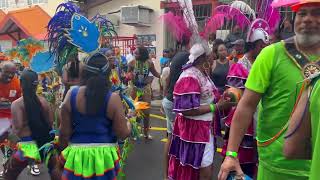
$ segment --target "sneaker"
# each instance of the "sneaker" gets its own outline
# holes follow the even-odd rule
[[[32,165],[28,168],[30,168],[30,172],[33,176],[37,176],[40,175],[40,170],[38,166],[39,165]]]
[[[4,175],[4,171],[1,171],[0,174],[0,180],[4,180],[3,173]]]
[[[152,140],[154,138],[150,135],[144,135],[144,138],[147,140]]]

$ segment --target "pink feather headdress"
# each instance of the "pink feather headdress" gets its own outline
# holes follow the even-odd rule
[[[269,34],[272,34],[277,29],[281,19],[280,12],[276,9],[271,6],[271,0],[262,0],[257,3],[264,7],[261,7],[257,16],[253,9],[243,1],[235,1],[229,5],[223,5],[217,6],[214,10],[213,16],[208,20],[205,27],[203,32],[200,34],[209,34],[214,33],[220,28],[224,25],[224,20],[230,21],[234,21],[241,29],[245,31],[245,29],[249,28],[249,32],[251,32],[251,27],[256,27],[260,24],[254,25],[253,23],[261,22],[265,22],[264,27],[267,23],[267,27],[262,28]]]
[[[221,13],[218,13],[216,14],[208,20],[203,32],[201,34],[202,37],[207,38],[208,38],[209,34],[211,34],[211,32],[215,32],[219,29],[224,25],[225,17],[225,15]]]
[[[191,38],[192,34],[191,30],[188,27],[182,16],[175,15],[171,12],[170,12],[163,14],[160,18],[162,19],[168,30],[168,31],[172,33],[175,38],[178,42],[182,42],[184,38],[185,38],[189,40]]]

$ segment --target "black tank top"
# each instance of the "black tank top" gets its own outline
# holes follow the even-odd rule
[[[182,72],[182,67],[188,62],[189,58],[189,53],[186,51],[183,51],[179,52],[172,58],[170,68],[170,78],[168,87],[167,96],[166,96],[168,100],[173,101],[173,93],[174,87]]]
[[[228,74],[229,70],[229,62],[222,64],[217,61],[216,62],[216,66],[212,73],[211,78],[215,85],[219,90],[221,92],[225,90],[225,86],[227,82],[226,78]]]

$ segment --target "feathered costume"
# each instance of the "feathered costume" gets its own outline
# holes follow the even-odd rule
[[[208,44],[200,35],[198,29],[198,25],[194,16],[191,0],[177,0],[183,14],[183,16],[172,15],[174,13],[168,13],[162,17],[165,21],[165,24],[169,25],[168,29],[175,37],[178,41],[183,37],[189,37],[190,41],[193,46],[190,50],[189,62],[183,67],[183,71],[176,83],[173,91],[174,99],[174,105],[173,110],[177,113],[172,134],[172,138],[169,150],[169,157],[168,178],[174,180],[196,180],[200,179],[200,169],[211,166],[213,163],[214,154],[213,121],[215,115],[211,112],[196,116],[187,116],[183,115],[183,112],[196,109],[200,107],[200,105],[207,105],[217,100],[216,94],[214,92],[215,86],[208,76],[204,74],[198,69],[194,65],[198,57],[204,54],[209,54],[209,49]]]
[[[161,16],[161,18],[170,32],[172,33],[174,37],[178,42],[182,42],[184,38],[186,39],[190,39],[192,35],[192,33],[185,22],[182,16],[174,15],[173,12],[168,12]]]
[[[68,2],[69,3],[63,3],[58,6],[55,14],[48,24],[48,30],[49,50],[55,60],[57,67],[57,71],[61,74],[62,67],[72,59],[77,59],[79,52],[87,53],[89,55],[93,54],[99,50],[101,42],[101,37],[102,33],[111,32],[113,25],[99,15],[90,20],[80,14],[80,8],[72,3]],[[81,137],[76,144],[69,146],[61,152],[61,157],[64,168],[62,179],[112,179],[117,176],[120,167],[119,164],[120,157],[118,153],[118,149],[116,145],[90,145],[87,143],[81,143]],[[50,143],[43,147],[47,153],[48,158],[58,152],[54,148],[54,143]],[[76,126],[73,128],[82,128]],[[91,158],[90,162],[86,161]],[[102,30],[102,25],[105,29]]]
[[[44,95],[50,103],[55,104],[55,98],[57,91],[57,87],[59,87],[59,78],[54,71],[55,65],[53,56],[45,49],[44,42],[36,40],[32,38],[23,39],[18,42],[17,46],[11,49],[6,52],[8,58],[21,63],[25,67],[27,67],[39,74],[42,78],[40,84],[39,82],[38,94]],[[49,82],[48,77],[52,80]]]
[[[30,38],[26,39],[24,39],[19,41],[16,47],[13,48],[7,51],[6,53],[9,59],[20,61],[25,67],[29,67],[30,65],[30,63],[35,55],[39,52],[44,51],[44,42],[43,42]]]
[[[209,20],[209,23],[216,21],[223,15],[228,21],[233,21],[240,26],[247,35],[246,42],[249,43],[253,43],[258,40],[263,40],[264,43],[269,44],[269,35],[275,31],[280,21],[280,15],[279,11],[271,7],[270,2],[264,5],[263,12],[256,13],[251,7],[244,2],[240,1],[235,1],[229,5],[218,6],[215,10],[216,14]],[[246,174],[253,178],[256,172],[257,154],[256,142],[254,136],[254,122],[248,129],[238,151],[239,162],[245,174]],[[245,55],[238,62],[230,67],[227,79],[228,82],[226,86],[230,88],[226,90],[223,98],[226,97],[232,97],[236,95],[242,94],[242,92],[245,88],[245,83],[250,71],[252,64]],[[227,112],[227,117],[224,117],[226,129],[224,138],[225,142],[221,155],[225,156],[226,154],[231,123],[236,109],[236,107],[233,107],[230,112]],[[249,29],[247,33],[245,29]],[[212,25],[208,24],[207,27]],[[261,2],[257,2],[262,5]]]
[[[102,42],[102,37],[111,38],[116,34],[113,24],[107,19],[98,14],[91,19],[90,20],[80,14],[80,8],[70,2],[58,5],[56,13],[50,21],[48,27],[49,50],[54,58],[57,66],[57,71],[61,73],[62,68],[70,59],[77,58],[79,52],[85,53],[90,55],[100,51],[100,46]],[[117,177],[120,170],[120,167],[124,165],[124,158],[120,158],[118,145],[115,143],[110,144],[106,143],[90,144],[80,137],[73,144],[62,151],[61,157],[64,168],[63,179],[113,179]],[[123,93],[124,89],[119,85],[118,89],[125,105],[129,108],[135,110],[135,104]],[[50,143],[43,147],[46,151],[49,157],[57,153],[55,149],[56,144]],[[133,136],[139,136],[135,115],[129,117],[133,127]],[[124,147],[122,150],[122,156],[126,158],[131,147],[129,140],[126,140]],[[81,131],[82,125],[78,127],[74,125],[74,129]],[[104,133],[104,136],[108,136],[108,133]],[[74,100],[75,93],[72,96]]]
[[[214,33],[224,25],[224,20],[231,21],[233,25],[237,25],[245,32],[250,27],[253,21],[259,21],[264,24],[268,24],[269,28],[264,30],[270,34],[274,33],[278,27],[280,20],[280,12],[276,9],[270,7],[271,1],[260,1],[256,4],[260,4],[260,9],[257,16],[255,12],[249,5],[242,1],[235,1],[228,5],[221,5],[216,7],[213,12],[214,12],[213,16],[207,21],[206,25],[202,34],[208,35],[209,34]],[[260,27],[259,23],[255,24]]]

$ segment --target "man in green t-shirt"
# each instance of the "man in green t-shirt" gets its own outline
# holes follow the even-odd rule
[[[305,81],[305,83],[308,83],[308,87],[304,90],[292,115],[289,124],[285,139],[284,150],[285,156],[289,159],[306,159],[310,160],[312,157],[311,166],[309,180],[318,180],[320,176],[320,170],[319,172],[320,162],[320,136],[319,131],[320,125],[320,110],[319,112],[320,102],[319,98],[320,94],[320,71],[318,76],[312,79],[311,82]]]
[[[300,55],[295,57],[292,56],[285,45],[284,41],[266,47],[262,51],[253,65],[246,84],[246,89],[237,107],[231,128],[227,152],[227,156],[222,164],[218,179],[225,180],[231,171],[236,171],[237,175],[243,174],[238,162],[237,155],[238,148],[247,129],[251,123],[252,117],[259,103],[259,114],[256,132],[257,136],[259,159],[258,180],[276,180],[280,179],[287,180],[293,180],[308,179],[310,168],[310,161],[306,160],[288,160],[283,156],[284,133],[287,128],[288,122],[296,100],[302,83],[298,83],[304,79],[301,66],[296,62],[294,58],[301,59]],[[319,60],[320,50],[320,4],[319,0],[304,0],[304,3],[301,2],[296,4],[293,10],[297,12],[294,25],[296,35],[292,43],[295,49],[306,57],[308,61],[315,61]]]

